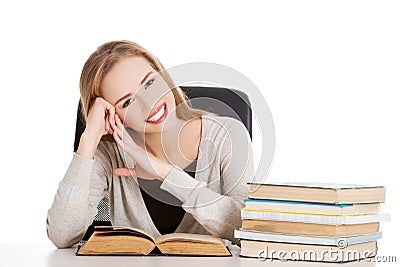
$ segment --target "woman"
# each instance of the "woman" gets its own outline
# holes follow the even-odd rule
[[[83,68],[80,81],[81,99],[86,126],[77,149],[61,182],[47,215],[47,235],[58,248],[70,247],[80,241],[97,213],[97,205],[105,194],[109,195],[111,221],[113,225],[140,228],[156,236],[172,232],[210,234],[239,243],[233,235],[234,229],[241,226],[241,209],[248,194],[247,182],[254,178],[253,157],[250,137],[244,125],[238,120],[191,108],[186,101],[186,97],[180,88],[174,85],[172,79],[159,61],[144,48],[130,41],[116,41],[103,44],[88,59]],[[127,162],[133,162],[135,166],[128,166]]]

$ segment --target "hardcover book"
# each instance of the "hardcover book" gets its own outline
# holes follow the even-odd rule
[[[179,255],[202,256],[231,256],[231,253],[219,237],[209,235],[185,233],[172,233],[159,236],[154,236],[140,229],[135,228],[112,226],[96,226],[93,233],[86,242],[77,248],[76,255]]]
[[[260,199],[270,199],[296,201],[310,202],[343,204],[350,203],[380,203],[385,201],[385,188],[382,186],[376,186],[352,184],[340,184],[318,183],[262,183],[248,182],[249,186],[249,198]]]

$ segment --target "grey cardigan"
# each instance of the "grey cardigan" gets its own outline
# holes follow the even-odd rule
[[[176,231],[190,233],[211,234],[231,241],[240,246],[239,240],[234,237],[234,229],[241,227],[241,210],[244,206],[244,200],[248,195],[249,190],[247,182],[252,180],[254,175],[253,151],[249,133],[241,121],[233,118],[207,114],[202,116],[202,131],[198,157],[196,161],[196,170],[195,179],[183,170],[175,165],[162,182],[160,188],[170,193],[182,202],[182,207],[186,212]],[[127,167],[126,161],[132,161],[115,142],[101,140],[95,152],[94,159],[90,159],[80,156],[74,152],[69,167],[60,183],[52,204],[47,214],[46,226],[48,238],[59,248],[70,247],[81,240],[97,213],[97,205],[106,192],[109,196],[111,223],[117,226],[124,226],[140,228],[155,236],[161,235],[153,222],[142,198],[137,178],[133,176],[129,177],[117,176],[112,173],[115,168]]]

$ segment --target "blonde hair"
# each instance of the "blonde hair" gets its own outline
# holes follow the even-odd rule
[[[175,85],[172,79],[159,60],[148,51],[136,43],[125,40],[121,40],[119,41],[113,41],[105,43],[97,48],[97,50],[91,54],[84,65],[80,79],[80,95],[84,120],[86,122],[90,110],[96,98],[101,96],[101,83],[106,74],[111,70],[113,66],[125,57],[134,56],[139,56],[145,58],[148,62],[161,76],[172,90],[175,100],[177,118],[184,120],[189,120],[193,118],[199,117],[204,114],[214,114],[204,110],[192,108],[187,101],[188,97],[184,93],[180,87]]]

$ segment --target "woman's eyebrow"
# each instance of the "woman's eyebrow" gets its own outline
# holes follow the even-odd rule
[[[140,82],[139,84],[139,88],[141,86],[151,73],[153,73],[153,71],[149,71]],[[116,106],[119,102],[128,97],[132,95],[131,93],[128,93],[115,102],[114,106]]]

